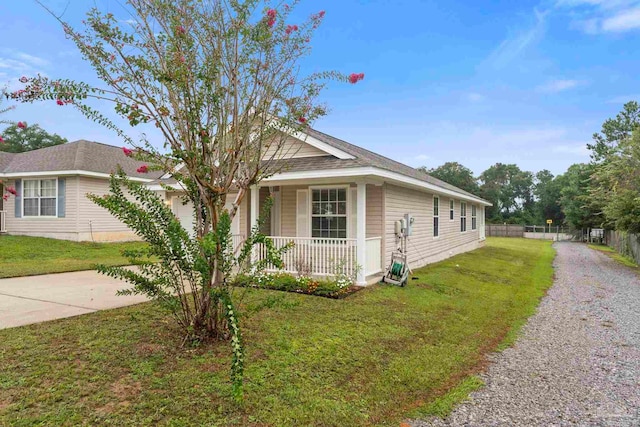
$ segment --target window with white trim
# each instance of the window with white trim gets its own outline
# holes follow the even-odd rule
[[[434,238],[439,236],[439,197],[434,195],[433,200],[433,234]]]
[[[460,202],[460,231],[462,232],[466,232],[467,227],[466,222],[466,203],[464,202]]]
[[[454,214],[455,204],[453,199],[450,199],[449,208],[449,215],[450,221],[453,221],[454,219]]]
[[[477,228],[477,210],[476,205],[472,205],[471,208],[471,213],[472,219],[471,217],[472,223],[472,230],[476,230]]]
[[[23,217],[57,217],[57,180],[55,179],[25,179],[23,182]]]
[[[312,211],[311,219],[312,237],[331,238],[347,238],[347,188],[323,188],[321,189],[312,189]]]

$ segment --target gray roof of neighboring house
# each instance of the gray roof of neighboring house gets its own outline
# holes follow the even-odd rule
[[[145,163],[126,156],[120,147],[113,146],[92,141],[81,140],[22,153],[10,153],[0,152],[0,174],[17,173],[65,171],[85,171],[108,174],[115,172],[120,165],[128,176],[141,178],[154,179],[162,175],[161,171],[152,171],[146,174],[137,172],[138,168]]]
[[[332,155],[295,158],[281,160],[282,165],[274,165],[276,169],[280,169],[284,172],[296,172],[333,169],[340,169],[371,166],[399,173],[408,177],[423,181],[441,188],[479,199],[480,197],[433,177],[426,173],[378,154],[308,127],[305,132],[310,136],[346,153],[354,157],[353,159],[340,159]],[[155,181],[170,185],[176,183],[174,177]]]

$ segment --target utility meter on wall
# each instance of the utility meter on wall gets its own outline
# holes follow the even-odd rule
[[[405,226],[405,231],[404,229],[405,236],[411,236],[412,234],[412,229],[414,221],[414,217],[410,214],[405,214],[404,218]]]

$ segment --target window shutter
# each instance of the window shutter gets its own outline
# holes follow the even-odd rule
[[[357,228],[357,188],[351,188],[350,191],[349,209],[348,230],[348,238],[356,238]]]
[[[306,189],[302,190],[297,190],[297,198],[296,229],[297,237],[310,237],[310,227],[309,223],[310,219],[309,206],[309,191]]]
[[[15,182],[15,189],[17,193],[15,197],[15,211],[14,215],[17,219],[22,217],[22,180],[20,179],[16,179]]]
[[[64,218],[66,210],[66,178],[58,178],[57,201],[57,210],[59,218]]]

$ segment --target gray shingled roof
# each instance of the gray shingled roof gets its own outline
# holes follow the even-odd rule
[[[154,179],[162,175],[162,172],[154,171],[145,174],[135,171],[144,163],[126,156],[123,152],[122,148],[101,143],[83,140],[73,142],[22,153],[10,153],[0,152],[0,173],[17,173],[63,171],[75,171],[79,170],[93,172],[109,174],[117,170],[119,164],[130,177]]]
[[[342,163],[336,164],[338,168],[360,166],[371,166],[391,171],[435,185],[448,190],[478,198],[480,197],[443,181],[433,177],[426,173],[409,166],[347,142],[311,128],[307,128],[306,133],[311,136],[329,145],[355,157],[353,160],[346,160],[334,159],[338,162],[357,162],[357,164]],[[325,164],[325,169],[329,166]]]
[[[297,158],[282,160],[283,165],[272,165],[277,169],[287,172],[297,172],[318,170],[341,169],[359,167],[374,167],[394,172],[464,195],[483,200],[478,196],[431,176],[414,168],[360,147],[308,127],[305,132],[310,136],[319,140],[354,157],[353,159],[340,159],[332,155]],[[176,180],[172,178],[155,180],[155,184],[161,182],[168,185],[175,184]]]

